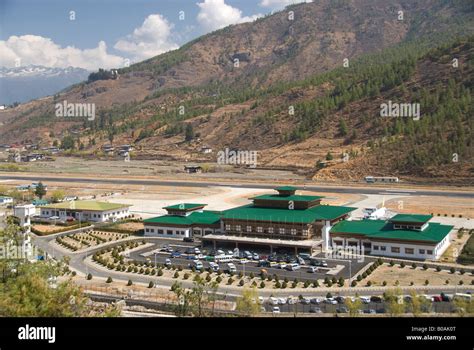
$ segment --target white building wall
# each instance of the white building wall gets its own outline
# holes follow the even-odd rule
[[[150,225],[144,225],[144,235],[147,236],[159,237],[176,238],[183,238],[192,236],[191,228],[173,227],[169,227]]]
[[[76,219],[83,221],[100,222],[104,222],[125,219],[130,215],[129,208],[125,207],[120,209],[98,212],[100,211],[76,211]],[[41,208],[41,217],[45,217],[58,216],[62,220],[67,220],[67,212],[73,211],[69,209],[68,210],[45,208]]]
[[[398,258],[407,259],[426,260],[424,259],[433,260],[438,260],[450,245],[450,238],[448,234],[443,240],[436,245],[419,245],[407,243],[398,243],[378,241],[370,241],[372,245],[371,254],[374,255]],[[349,242],[357,242],[358,247],[369,240],[361,240],[354,238],[345,238],[335,235],[331,237],[330,243],[332,247],[336,247],[334,240],[335,241],[342,242],[343,246],[349,246]],[[413,249],[413,254],[408,254],[405,250],[406,248]],[[399,253],[395,252],[392,252],[392,248],[399,248]],[[378,250],[374,250],[374,246],[379,246]],[[430,249],[433,254],[427,254]],[[385,246],[385,250],[381,249]]]

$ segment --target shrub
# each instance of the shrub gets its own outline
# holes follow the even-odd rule
[[[249,275],[249,278],[252,279],[255,277],[253,272],[252,271]]]
[[[451,267],[450,270],[451,274],[454,274],[456,271],[454,267]]]
[[[173,278],[178,278],[179,277],[179,273],[180,272],[176,271],[173,276]]]
[[[210,275],[211,274],[207,274],[206,279],[207,282],[210,282],[212,279]]]
[[[464,283],[463,279],[462,281],[461,279],[459,282],[459,285],[463,285]]]
[[[154,286],[154,282],[152,281],[150,281],[148,287],[149,288],[153,288]]]
[[[357,285],[357,281],[355,280],[354,279],[351,283],[351,286],[354,287]]]
[[[429,280],[427,280],[429,279],[425,280],[425,285],[429,285]]]
[[[112,283],[113,281],[111,277],[109,276],[106,281],[106,283]]]
[[[440,272],[441,271],[441,267],[439,266],[437,266],[436,269],[437,272]]]
[[[245,283],[243,279],[242,278],[239,282],[239,286],[244,286]]]
[[[308,288],[310,286],[310,282],[309,281],[305,281],[304,284],[304,288]]]
[[[466,269],[462,268],[460,270],[460,274],[463,275],[464,275],[466,271],[464,270]]]
[[[356,280],[360,282],[362,280],[362,276],[360,275],[358,275],[356,279],[358,279]]]
[[[329,291],[326,296],[327,299],[332,298],[332,295]]]
[[[162,269],[159,269],[157,273],[158,276],[162,276],[163,274],[163,273]]]
[[[232,277],[229,277],[229,278],[227,282],[228,285],[231,285],[234,281]]]
[[[410,286],[413,286],[414,284],[414,282],[412,280],[410,283]]]
[[[318,288],[320,286],[318,281],[317,280],[313,282],[313,286],[314,288]]]
[[[406,262],[401,262],[400,264],[400,268],[404,268],[406,266],[405,263]]]
[[[390,260],[389,264],[392,268],[393,267],[395,263],[394,262],[393,260]]]
[[[423,264],[423,269],[426,270],[428,269],[428,265],[427,264]]]
[[[260,288],[265,288],[265,283],[263,280],[260,284]]]
[[[275,288],[281,288],[281,285],[279,281],[276,281],[275,286]]]
[[[216,282],[219,283],[223,282],[222,281],[222,277],[220,276],[219,276],[216,278]]]
[[[449,280],[447,279],[445,282],[446,286],[447,285],[449,284]]]
[[[87,280],[91,280],[93,277],[91,273],[89,273],[86,278]]]
[[[385,286],[387,286],[387,281],[383,281],[382,285]]]
[[[281,286],[281,288],[285,289],[286,287],[287,289],[288,283],[289,282],[284,281]]]
[[[369,279],[369,281],[367,281],[367,285],[369,288],[372,284],[372,283]]]

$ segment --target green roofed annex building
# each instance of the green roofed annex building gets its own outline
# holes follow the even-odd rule
[[[450,244],[449,234],[453,226],[436,223],[430,223],[431,215],[401,214],[397,214],[387,221],[380,220],[343,221],[336,224],[330,231],[331,241],[330,243],[333,248],[340,247],[353,247],[359,250],[362,246],[365,254],[370,254],[391,257],[426,260],[438,260]]]
[[[162,208],[169,212],[165,215],[144,220],[144,232],[145,236],[182,237],[180,238],[206,235],[220,232],[221,226],[221,218],[219,213],[203,210],[206,204],[183,203]]]
[[[79,201],[64,202],[53,204],[49,204],[45,205],[40,208],[40,216],[44,218],[55,217],[59,217],[59,220],[66,220],[71,217],[77,220],[83,221],[98,222],[116,221],[130,217],[129,209],[132,205],[105,202],[91,201]]]

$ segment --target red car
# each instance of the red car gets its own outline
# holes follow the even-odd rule
[[[434,296],[433,298],[433,302],[441,302],[442,300],[441,296]]]

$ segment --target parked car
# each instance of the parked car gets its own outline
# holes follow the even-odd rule
[[[308,269],[308,272],[311,273],[315,273],[319,271],[318,267],[312,266],[311,265]]]
[[[181,252],[177,251],[176,251],[172,253],[171,253],[170,257],[173,258],[177,258],[181,256]]]
[[[194,242],[194,238],[192,237],[184,237],[183,240],[183,242]]]
[[[309,311],[311,313],[322,313],[322,310],[318,307],[311,307]]]
[[[235,273],[237,271],[236,266],[232,263],[228,263],[227,266],[227,270],[231,273]]]
[[[345,298],[342,296],[337,296],[334,298],[339,304],[343,304],[345,302]]]
[[[300,299],[300,303],[304,305],[307,305],[311,303],[311,300],[309,298],[305,297],[304,297]]]
[[[348,313],[348,308],[344,306],[342,306],[336,309],[337,314],[338,313]]]
[[[295,271],[301,268],[299,264],[293,263],[286,265],[286,269],[290,271]]]
[[[256,261],[260,260],[260,256],[256,253],[254,253],[252,257],[252,259]]]
[[[335,305],[339,303],[333,298],[326,298],[325,301],[325,303],[333,305]]]
[[[298,300],[296,298],[290,297],[289,297],[287,301],[289,305],[293,305],[297,303]]]
[[[440,296],[443,302],[449,302],[451,300],[449,296],[442,292],[441,294],[440,292]]]
[[[439,302],[443,301],[441,297],[442,296],[433,296],[432,301],[435,302]]]
[[[382,298],[378,296],[371,296],[370,299],[371,302],[382,302]]]
[[[165,266],[169,267],[170,266],[172,265],[171,261],[168,257],[165,261]]]
[[[321,298],[311,298],[310,301],[312,304],[320,304],[322,300]]]
[[[287,302],[287,298],[281,297],[282,298],[278,298],[278,304],[283,305],[285,305]]]
[[[362,303],[365,304],[369,304],[370,302],[370,297],[366,296],[361,296],[359,297]]]
[[[286,268],[287,264],[285,263],[279,263],[277,267],[277,268],[284,269]]]
[[[272,306],[272,313],[280,313],[280,308],[278,306],[274,306],[273,308]]]
[[[241,264],[245,264],[249,263],[249,260],[245,258],[243,258],[239,260],[240,265]]]
[[[197,260],[193,260],[193,261],[189,266],[190,268],[194,268],[193,267],[197,270],[201,270],[203,269],[203,265],[201,261]]]
[[[274,297],[270,297],[268,301],[270,305],[278,305],[279,303],[279,299]]]

